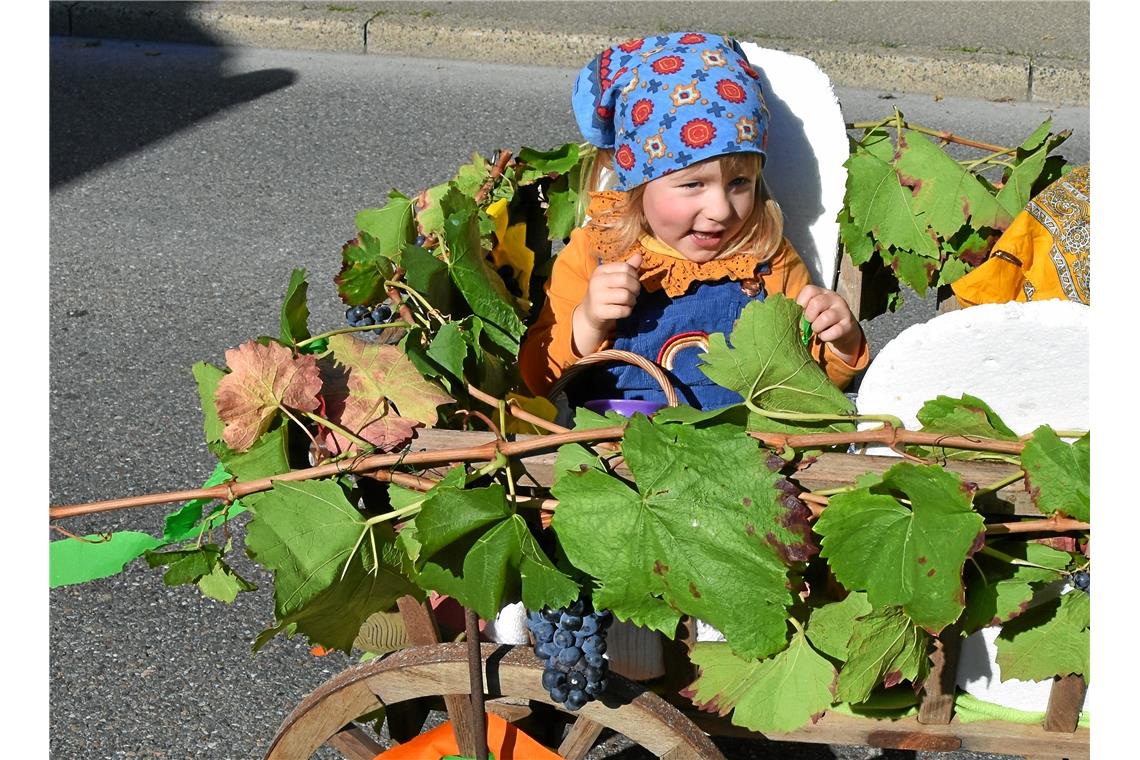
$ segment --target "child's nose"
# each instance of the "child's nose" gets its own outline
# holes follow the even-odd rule
[[[724,222],[730,219],[734,213],[734,211],[727,191],[720,189],[712,189],[709,194],[706,205],[705,212],[709,219],[720,222]]]

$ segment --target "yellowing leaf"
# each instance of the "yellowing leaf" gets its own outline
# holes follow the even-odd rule
[[[500,199],[491,204],[486,211],[495,224],[495,234],[497,242],[491,253],[493,264],[497,270],[506,265],[512,269],[521,291],[522,298],[529,303],[529,286],[535,258],[535,253],[526,246],[526,224],[521,222],[508,226],[508,200]]]
[[[349,400],[355,398],[361,403],[360,414],[366,416],[368,408],[382,415],[391,413],[380,400],[385,400],[396,405],[400,416],[433,426],[438,418],[437,407],[455,400],[421,375],[410,360],[395,346],[364,342],[347,335],[335,335],[328,339],[328,348],[332,350],[337,363],[348,369],[348,382]]]
[[[557,410],[553,403],[543,397],[537,397],[533,398],[513,393],[508,393],[506,398],[507,402],[511,403],[521,409],[543,419],[554,422],[557,415]],[[507,423],[507,433],[544,434],[548,431],[512,416],[508,416]]]
[[[318,396],[322,383],[315,359],[309,355],[294,356],[291,350],[277,343],[262,345],[254,341],[248,341],[237,348],[226,351],[226,360],[231,372],[218,381],[215,400],[219,419],[224,423],[223,440],[234,451],[246,451],[265,432],[278,409],[287,408],[311,411],[319,406]]]

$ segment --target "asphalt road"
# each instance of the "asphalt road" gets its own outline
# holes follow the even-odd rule
[[[260,334],[276,334],[280,301],[292,268],[309,270],[311,326],[329,329],[344,319],[332,282],[357,209],[378,206],[392,187],[409,193],[444,179],[476,149],[488,156],[496,147],[550,147],[579,138],[567,102],[575,71],[398,58],[109,42],[94,46],[54,39],[51,46],[50,353],[50,502],[61,504],[196,486],[214,467],[202,441],[198,399],[189,366],[200,360],[222,365],[224,350]],[[186,588],[164,588],[160,574],[136,563],[119,576],[50,592],[50,746],[54,758],[248,758],[260,756],[284,716],[309,691],[351,662],[344,654],[315,659],[301,642],[278,638],[253,657],[248,644],[273,619],[268,577],[240,557],[235,568],[263,587],[227,607]],[[1056,126],[1075,130],[1065,155],[1076,162],[1088,159],[1088,110],[1023,103],[993,103],[841,90],[847,119],[882,117],[897,105],[909,118],[1003,144],[1015,144],[1051,112]],[[161,532],[165,506],[67,520],[63,527],[78,533],[128,529]],[[912,298],[907,309],[866,325],[873,346],[932,313],[932,305]],[[730,757],[831,758],[827,747],[732,744],[724,745]],[[644,755],[612,747],[591,757],[638,759]],[[868,750],[834,750],[840,757],[872,757]]]

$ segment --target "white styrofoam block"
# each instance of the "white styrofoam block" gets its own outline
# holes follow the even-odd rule
[[[943,314],[921,324],[910,326],[881,349],[868,368],[858,392],[857,405],[860,414],[889,414],[899,417],[908,430],[921,428],[916,416],[923,403],[940,395],[958,398],[967,392],[987,403],[1013,431],[1023,436],[1045,423],[1059,430],[1087,430],[1089,426],[1089,306],[1074,302],[1052,300],[1026,303],[985,304]],[[886,447],[874,447],[869,453],[890,454]]]
[[[702,620],[696,619],[696,640],[699,642],[725,642],[726,639],[722,632],[711,625]]]
[[[785,216],[785,236],[792,242],[810,270],[814,282],[834,289],[837,269],[838,214],[842,207],[847,175],[844,163],[849,158],[849,144],[842,111],[828,76],[810,59],[781,51],[764,48],[750,42],[740,42],[750,62],[759,69],[770,119],[764,177]]]
[[[523,602],[516,602],[503,607],[493,621],[487,621],[483,631],[484,635],[495,643],[515,645],[524,645],[529,643],[526,621],[527,614]]]

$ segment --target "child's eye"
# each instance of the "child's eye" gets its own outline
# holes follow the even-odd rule
[[[751,186],[754,182],[753,178],[742,176],[733,179],[729,184],[734,187]]]

